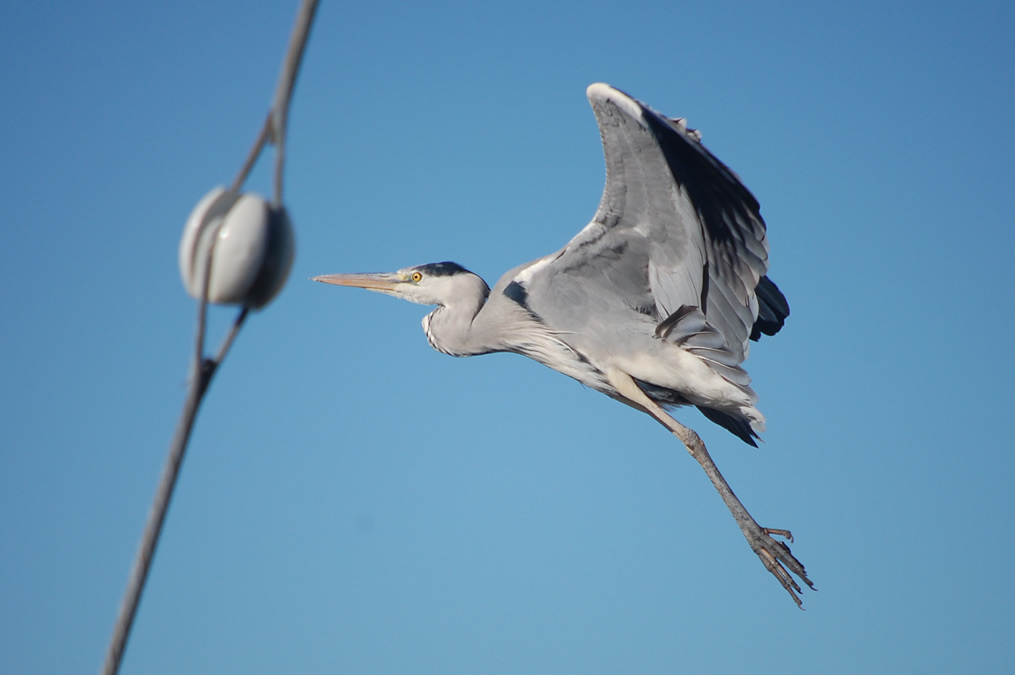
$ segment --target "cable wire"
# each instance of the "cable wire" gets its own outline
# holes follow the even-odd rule
[[[204,288],[198,310],[196,349],[189,379],[189,390],[150,509],[147,521],[129,577],[102,671],[106,675],[114,675],[118,672],[158,542],[192,430],[200,405],[213,377],[225,358],[249,313],[249,307],[242,307],[214,358],[204,357],[208,286],[211,275],[210,259],[204,275]],[[231,188],[235,192],[239,191],[264,148],[269,143],[275,146],[276,152],[274,171],[274,205],[281,208],[282,198],[285,138],[288,111],[300,66],[319,0],[304,0],[299,10],[268,117]]]

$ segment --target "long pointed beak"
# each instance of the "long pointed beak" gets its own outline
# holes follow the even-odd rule
[[[379,273],[375,274],[334,274],[317,276],[310,279],[314,281],[337,285],[385,292],[394,290],[399,284],[404,283],[405,279],[397,273]]]

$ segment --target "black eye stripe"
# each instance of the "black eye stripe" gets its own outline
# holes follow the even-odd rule
[[[464,268],[455,262],[441,262],[422,265],[418,266],[417,270],[429,276],[449,276],[469,271]]]

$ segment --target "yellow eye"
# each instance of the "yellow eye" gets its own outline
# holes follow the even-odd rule
[[[416,283],[420,282],[422,278],[422,274],[417,271],[412,273],[410,277],[412,281]]]

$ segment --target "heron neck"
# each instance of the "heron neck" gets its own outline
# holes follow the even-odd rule
[[[439,306],[423,318],[423,328],[429,343],[436,350],[449,355],[459,357],[478,355],[498,351],[483,329],[484,323],[481,319],[481,311],[486,303],[486,297],[478,297],[473,300],[460,301],[453,304]]]

